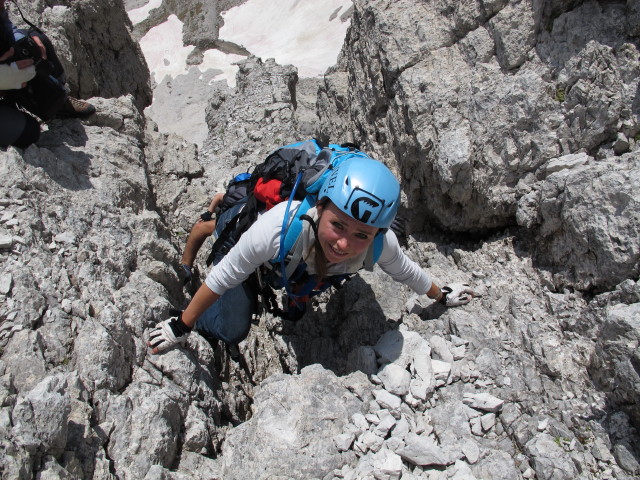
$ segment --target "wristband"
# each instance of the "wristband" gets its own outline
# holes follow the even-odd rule
[[[438,301],[442,304],[446,306],[447,306],[447,295],[452,292],[452,289],[446,286],[441,289],[441,295]]]
[[[175,328],[174,333],[178,333],[178,335],[176,336],[187,334],[192,331],[192,328],[187,325],[182,319],[182,312],[175,318],[175,323],[174,321],[173,325]]]

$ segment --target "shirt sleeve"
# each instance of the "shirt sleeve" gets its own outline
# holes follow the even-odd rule
[[[23,69],[18,68],[15,62],[10,64],[0,64],[0,90],[21,89],[23,83],[27,82],[35,77],[36,73],[35,67],[32,65]]]
[[[431,288],[432,282],[432,278],[415,262],[408,257],[401,248],[394,232],[389,229],[386,233],[384,238],[383,251],[377,263],[383,271],[392,277],[396,281],[405,284],[418,294],[424,294]]]
[[[238,242],[220,262],[211,269],[205,280],[206,285],[213,291],[220,295],[243,282],[261,265],[278,257],[280,246],[280,233],[282,229],[282,221],[286,210],[287,202],[283,202],[261,215],[247,231],[242,234]],[[299,201],[292,205],[292,210],[298,206]]]

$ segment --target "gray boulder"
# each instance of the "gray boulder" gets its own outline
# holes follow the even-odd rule
[[[390,9],[366,2],[356,2],[351,31],[336,71],[327,75],[319,97],[319,110],[324,131],[347,134],[402,172],[414,230],[434,222],[450,230],[479,232],[514,223],[523,180],[535,178],[548,160],[583,150],[600,152],[597,156],[613,156],[612,145],[620,131],[638,132],[637,105],[637,48],[626,41],[626,15],[636,12],[631,4],[602,5],[596,2],[545,5],[534,2],[496,2],[458,6],[422,5],[416,15],[408,4],[396,1]]]
[[[640,185],[640,157],[636,154],[627,154],[616,159],[596,161],[592,158],[583,164],[565,163],[562,167],[556,162],[552,172],[536,189],[522,198],[519,203],[518,221],[533,229],[540,263],[552,266],[559,271],[557,278],[559,283],[567,283],[581,289],[610,289],[627,278],[637,276],[640,266],[640,245],[636,233],[640,227],[640,197],[637,190]]]
[[[638,408],[640,396],[640,379],[637,368],[640,352],[637,345],[640,338],[640,302],[629,305],[618,304],[609,309],[600,333],[592,361],[589,367],[592,376],[602,389],[607,392],[613,404],[627,412],[636,428],[640,429],[640,409]]]
[[[251,419],[229,433],[223,451],[223,478],[242,479],[248,478],[265,479],[285,473],[291,478],[324,478],[335,469],[341,467],[349,458],[339,452],[332,439],[339,434],[353,415],[363,411],[365,404],[341,385],[337,377],[319,366],[311,366],[301,370],[297,376],[276,375],[263,382],[254,395],[254,411]]]

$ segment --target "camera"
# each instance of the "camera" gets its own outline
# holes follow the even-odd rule
[[[26,59],[33,59],[36,65],[41,59],[41,52],[40,48],[30,36],[26,36],[14,43],[13,47],[14,49],[14,54],[11,59],[11,61],[16,61]]]
[[[46,77],[52,73],[53,68],[49,61],[43,59],[40,46],[28,35],[13,43],[14,52],[13,56],[6,62],[13,62],[26,59],[33,59],[35,67],[38,74]]]

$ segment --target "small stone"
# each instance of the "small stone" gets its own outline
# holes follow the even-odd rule
[[[435,360],[440,360],[450,364],[454,362],[454,358],[445,339],[439,336],[435,335],[428,339],[432,350],[432,358]]]
[[[72,309],[72,301],[66,298],[62,300],[61,305],[61,309],[66,313],[71,313]]]
[[[457,346],[450,349],[454,361],[460,360],[464,358],[466,354],[466,346],[464,345],[459,345],[461,346]]]
[[[12,275],[11,273],[8,273],[0,275],[0,294],[7,295],[10,293],[13,285],[13,280]]]
[[[364,416],[369,424],[377,425],[381,422],[380,421],[379,417],[375,414],[368,414]]]
[[[383,445],[384,439],[377,435],[372,432],[365,432],[358,438],[358,442],[362,444],[365,448],[365,452],[368,450],[375,452],[379,451]]]
[[[537,427],[538,431],[542,432],[543,431],[547,428],[549,423],[549,419],[547,417],[539,422]]]
[[[447,384],[451,371],[451,363],[446,362],[438,360],[432,360],[431,364],[432,364],[434,376],[436,381],[436,386],[440,387]]]
[[[403,440],[410,431],[411,427],[407,419],[404,415],[396,421],[392,431],[392,436],[399,439]]]
[[[621,131],[617,135],[616,139],[613,144],[613,150],[616,155],[621,155],[628,152],[630,149],[630,143],[627,137]]]
[[[396,364],[385,364],[378,372],[378,377],[382,380],[385,390],[393,394],[400,396],[407,394],[409,391],[409,387],[411,379],[411,375],[407,370]]]
[[[401,398],[388,392],[385,390],[374,390],[373,394],[377,402],[382,408],[386,408],[390,410],[396,410],[401,407],[402,402]]]
[[[393,436],[385,440],[384,444],[384,448],[386,448],[391,451],[395,452],[399,449],[404,447],[405,445],[403,441],[399,438]]]
[[[354,434],[350,434],[344,433],[346,434],[341,434],[334,437],[333,440],[336,446],[340,452],[348,451],[351,447],[355,438]]]
[[[489,431],[495,426],[496,422],[496,418],[495,414],[491,413],[488,413],[480,417],[482,429],[484,433]]]
[[[374,456],[373,462],[374,476],[375,480],[399,480],[402,474],[403,466],[402,460],[400,456],[393,452],[388,450],[380,450],[380,452]]]
[[[375,434],[385,439],[387,435],[396,424],[396,419],[390,414],[388,410],[381,410],[378,414],[380,420],[376,427],[372,430]]]
[[[410,464],[423,466],[430,465],[445,466],[451,463],[441,448],[430,438],[413,434],[409,434],[405,440],[406,446],[398,450],[397,453]]]
[[[410,314],[419,315],[423,312],[426,307],[425,303],[426,303],[422,296],[414,295],[407,302],[404,307],[406,311]]]
[[[0,235],[0,249],[10,249],[13,245],[13,238],[10,236],[4,235]]]
[[[462,452],[467,460],[469,464],[474,465],[473,464],[477,463],[480,457],[480,451],[479,446],[474,442],[470,440],[467,440],[462,447]]]
[[[484,433],[482,427],[481,419],[478,417],[474,417],[476,418],[471,418],[469,422],[471,427],[471,431],[474,435],[478,436],[482,436]]]
[[[356,427],[362,431],[366,431],[369,427],[369,423],[364,415],[360,413],[355,413],[351,418],[352,422]]]
[[[76,243],[76,239],[75,235],[70,232],[67,231],[59,234],[54,237],[55,242],[60,243],[70,244],[74,244]]]
[[[463,403],[475,409],[494,413],[499,412],[504,404],[504,401],[486,393],[475,394],[469,393],[465,393],[463,399]]]
[[[546,165],[546,173],[550,174],[564,170],[574,168],[578,166],[586,164],[589,160],[590,157],[585,153],[577,153],[575,154],[571,154],[565,155],[561,157],[550,160]]]

